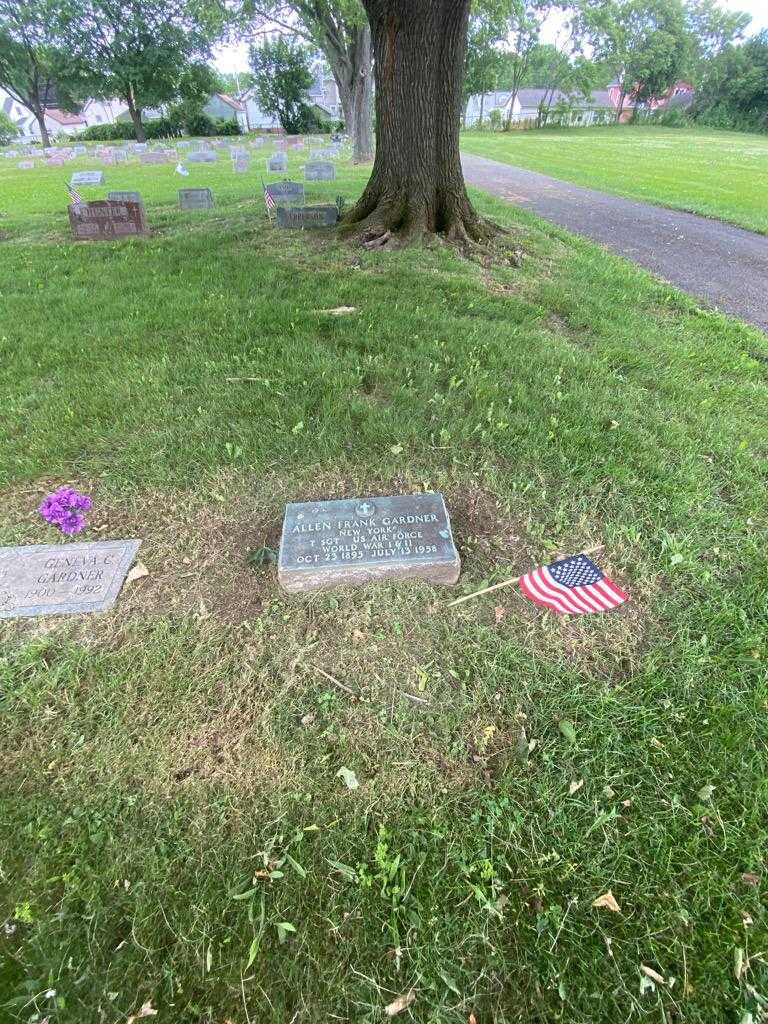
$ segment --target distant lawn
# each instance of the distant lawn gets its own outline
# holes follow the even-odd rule
[[[67,480],[95,497],[86,539],[138,536],[148,576],[128,586],[107,615],[0,623],[0,1022],[122,1024],[148,1002],[158,1024],[375,1024],[397,994],[415,994],[403,1021],[437,1024],[616,1024],[620,1021],[756,1024],[768,991],[766,948],[768,569],[766,565],[766,336],[707,310],[629,264],[503,203],[475,194],[484,212],[504,222],[527,253],[521,270],[468,261],[445,247],[375,255],[321,234],[280,232],[265,221],[258,168],[237,177],[224,159],[179,178],[169,166],[106,168],[107,187],[142,190],[154,238],[115,245],[70,242],[63,186],[72,168],[27,173],[0,163],[0,544],[55,541],[34,510],[44,492]],[[444,490],[463,560],[456,591],[403,583],[289,598],[278,590],[273,569],[248,565],[248,552],[277,543],[286,500],[426,490]],[[618,613],[570,621],[543,614],[511,588],[449,611],[448,599],[562,553],[602,542],[601,562],[633,599]],[[174,207],[177,187],[212,185],[215,210],[183,215]],[[342,166],[339,182],[312,189],[311,199],[359,195],[367,173]],[[611,889],[621,912],[592,905]],[[353,770],[361,786],[347,791],[337,772]]]
[[[462,135],[463,150],[533,170],[596,189],[725,220],[762,233],[768,233],[768,135],[626,126],[615,128],[527,131],[506,133],[468,132]]]

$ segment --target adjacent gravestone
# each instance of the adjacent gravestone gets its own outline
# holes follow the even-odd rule
[[[262,137],[257,137],[252,141],[252,145],[257,146],[261,146],[265,145],[265,139]]]
[[[338,208],[334,205],[318,205],[314,206],[277,207],[277,226],[284,228],[320,228],[334,226],[338,220]]]
[[[248,173],[250,166],[250,161],[247,155],[238,156],[233,159],[233,171],[236,173]]]
[[[178,189],[179,205],[181,210],[193,210],[210,209],[214,206],[212,192],[210,188],[188,188],[188,189]]]
[[[114,603],[141,542],[132,540],[9,547],[0,548],[0,619],[56,614],[86,613],[103,611]]]
[[[416,578],[447,585],[456,584],[460,569],[460,559],[453,540],[449,518],[442,494],[432,493],[375,498],[342,500],[313,503],[291,503],[286,506],[278,564],[278,580],[283,589],[292,593],[326,589],[339,585]]]
[[[188,154],[186,158],[188,162],[197,163],[208,163],[217,162],[217,154],[211,150],[199,150]]]
[[[267,188],[275,202],[277,207],[293,204],[303,204],[305,200],[305,193],[303,183],[286,180],[282,180],[276,182],[268,183]]]
[[[148,143],[134,143],[131,148],[135,154],[141,154],[147,152],[148,148]]]
[[[68,208],[70,223],[74,238],[78,240],[116,240],[122,238],[139,236],[149,234],[143,203],[131,202],[117,202],[109,200],[101,200],[92,202],[71,204]]]
[[[20,169],[34,169],[35,165],[34,161],[30,160],[23,160],[18,162],[17,167]]]
[[[72,174],[70,181],[70,186],[85,185],[99,185],[103,184],[104,177],[102,171],[81,171]]]
[[[87,154],[87,147],[83,145],[75,145],[72,150],[73,154],[76,158]]]
[[[142,165],[148,165],[165,164],[167,161],[167,157],[165,151],[148,151],[140,155],[140,161]]]
[[[140,193],[136,191],[109,191],[107,197],[107,199],[114,202],[124,203],[128,202],[133,203],[137,203],[143,205],[143,199]]]
[[[185,140],[175,142],[176,148],[187,148],[191,145],[191,141]]]
[[[314,162],[308,162],[304,167],[304,172],[305,180],[335,180],[336,174],[335,165],[329,162],[316,161]]]
[[[113,150],[113,154],[115,161],[127,161],[129,156],[127,149],[121,148],[117,148]]]
[[[287,157],[285,153],[277,153],[266,160],[268,172],[287,172],[288,166]]]

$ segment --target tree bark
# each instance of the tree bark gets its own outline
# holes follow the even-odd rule
[[[373,158],[373,99],[372,44],[370,26],[366,24],[347,31],[343,39],[335,32],[326,31],[324,50],[338,88],[346,129],[352,139],[354,163],[370,162]]]
[[[126,101],[130,117],[134,126],[135,135],[137,143],[142,143],[146,142],[146,135],[142,120],[142,110],[136,107],[132,91],[128,90],[126,97]]]
[[[51,144],[50,141],[50,136],[45,121],[45,112],[44,108],[37,108],[33,110],[33,112],[39,126],[41,135],[42,148],[49,148]]]
[[[467,196],[460,162],[459,137],[463,92],[462,85],[470,0],[432,0],[416,3],[411,0],[362,0],[372,28],[376,93],[376,153],[372,175],[360,200],[344,221],[369,247],[401,245],[438,232],[458,242],[486,240],[493,231],[476,215]]]

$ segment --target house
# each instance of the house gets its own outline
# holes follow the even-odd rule
[[[686,108],[693,104],[695,93],[693,84],[684,80],[678,80],[661,97],[654,97],[647,101],[638,103],[632,94],[625,95],[620,122],[625,123],[631,119],[635,108],[642,108],[650,112],[671,106]],[[621,86],[619,82],[613,82],[608,87],[613,105],[617,110],[621,99]]]
[[[244,112],[243,104],[239,101],[226,94],[213,94],[203,108],[203,112],[207,115],[212,118],[223,120],[234,120],[240,123],[241,119],[240,115]]]
[[[117,99],[91,99],[86,101],[81,110],[81,115],[85,118],[88,127],[101,124],[112,124],[122,115],[127,113],[127,106],[124,101]]]
[[[23,140],[33,138],[33,124],[37,130],[37,137],[39,137],[39,131],[36,120],[30,111],[7,93],[4,89],[0,88],[0,111],[8,117],[16,127],[19,137]]]
[[[261,109],[258,103],[255,88],[250,88],[240,95],[239,101],[242,109],[236,115],[243,131],[273,131],[278,132],[282,131],[279,120]]]
[[[335,80],[323,63],[319,61],[314,70],[314,80],[308,91],[307,98],[310,105],[318,108],[321,114],[330,119],[341,120],[343,115],[338,87]]]
[[[511,124],[524,124],[530,122],[539,122],[543,110],[550,121],[556,115],[560,124],[584,126],[608,120],[614,111],[608,91],[594,91],[587,97],[576,94],[570,95],[558,90],[524,88],[518,91],[513,100],[511,91],[498,91],[470,97],[467,104],[465,125],[471,127],[480,123],[480,119],[487,121],[491,111],[497,110],[503,124],[509,119]],[[510,103],[512,110],[510,118]]]

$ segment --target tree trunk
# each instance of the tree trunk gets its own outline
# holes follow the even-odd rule
[[[481,130],[482,125],[484,110],[484,98],[485,94],[481,92],[480,99],[480,106],[479,113],[478,126]]]
[[[129,91],[126,97],[126,101],[128,109],[134,128],[136,141],[139,143],[146,143],[146,135],[142,120],[142,109],[136,108],[132,92]]]
[[[401,245],[437,232],[462,243],[487,238],[491,231],[476,215],[466,194],[459,153],[463,74],[470,0],[435,0],[415,4],[410,0],[362,0],[372,28],[376,93],[376,153],[372,175],[359,202],[344,221],[369,247]]]
[[[44,108],[38,108],[33,111],[40,129],[42,147],[46,148],[50,147],[50,136],[45,121],[45,113]]]
[[[343,50],[336,39],[326,41],[325,53],[327,57],[339,91],[346,129],[352,139],[354,163],[370,162],[373,158],[373,96],[372,45],[370,27],[366,24],[355,30],[350,30],[351,40]]]
[[[620,94],[620,99],[617,114],[616,123],[619,124],[621,123],[621,118],[623,113],[624,105],[626,97],[626,93],[623,89]]]

